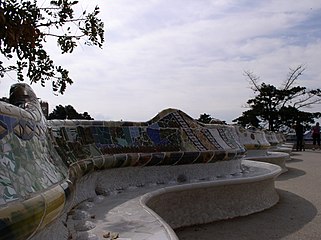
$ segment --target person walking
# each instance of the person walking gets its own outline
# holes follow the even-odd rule
[[[300,121],[297,121],[295,126],[296,138],[296,150],[298,151],[302,151],[303,145],[303,140],[304,128],[302,124],[301,125]]]
[[[312,131],[313,145],[313,150],[317,149],[316,148],[316,145],[318,145],[318,149],[320,149],[320,128],[319,123],[318,121],[314,127],[312,127]]]

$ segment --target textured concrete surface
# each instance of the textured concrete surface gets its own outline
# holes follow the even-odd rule
[[[291,159],[290,154],[283,152],[276,152],[268,151],[263,155],[256,155],[252,153],[250,156],[247,156],[243,159],[249,160],[263,162],[265,162],[277,165],[281,167],[282,169],[282,173],[286,172],[288,170],[286,166],[286,161],[290,160]],[[251,152],[253,152],[252,150]]]
[[[245,217],[241,217],[229,220],[215,222],[211,224],[201,225],[177,230],[176,232],[180,240],[190,239],[197,240],[213,240],[217,239],[224,240],[272,240],[276,239],[289,240],[300,240],[304,239],[313,240],[321,240],[321,234],[321,151],[316,151],[308,150],[304,152],[298,152],[287,162],[288,172],[284,173],[277,178],[275,184],[280,196],[280,200],[278,204],[268,210]]]
[[[192,182],[181,183],[177,182],[165,182],[142,185],[138,182],[134,182],[134,185],[129,187],[125,180],[131,181],[132,177],[123,175],[118,177],[124,176],[124,187],[112,190],[108,182],[112,181],[113,175],[108,175],[109,171],[97,172],[100,192],[105,194],[90,198],[85,188],[76,192],[80,195],[77,199],[88,199],[78,205],[68,214],[67,225],[72,239],[83,240],[116,239],[147,240],[153,240],[178,239],[172,228],[210,222],[219,219],[226,219],[237,216],[243,216],[269,208],[277,203],[279,198],[274,186],[274,179],[281,173],[281,168],[267,163],[250,161],[243,161],[241,173],[221,176],[214,181],[194,178]],[[148,174],[156,175],[154,171],[144,171],[146,179],[149,179]],[[158,168],[158,175],[163,170],[168,169]],[[94,181],[87,179],[89,183]],[[195,165],[196,171],[199,166]],[[209,167],[214,165],[206,165]]]

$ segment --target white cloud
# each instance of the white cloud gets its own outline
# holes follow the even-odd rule
[[[253,94],[246,79],[243,75],[243,70],[250,70],[260,76],[262,80],[279,86],[287,76],[289,67],[295,67],[300,64],[306,64],[307,69],[302,78],[302,84],[314,88],[320,87],[319,54],[321,47],[321,42],[318,38],[318,25],[309,24],[311,19],[316,16],[321,7],[321,1],[297,1],[283,0],[253,2],[253,1],[169,0],[132,1],[128,0],[109,0],[107,1],[81,1],[89,10],[91,6],[99,5],[106,28],[106,42],[103,50],[82,46],[70,55],[54,54],[55,60],[68,69],[75,82],[63,96],[54,97],[51,92],[49,83],[47,90],[38,86],[34,87],[38,95],[48,101],[52,107],[58,104],[66,105],[71,104],[80,112],[86,111],[97,119],[146,121],[163,109],[169,107],[179,108],[195,118],[205,112],[228,122],[237,117],[244,111],[242,107]],[[1,79],[0,94],[5,95],[3,89],[12,84]],[[312,111],[321,111],[320,106]]]

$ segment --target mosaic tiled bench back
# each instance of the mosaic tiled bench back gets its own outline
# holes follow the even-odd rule
[[[235,128],[239,137],[240,141],[245,147],[247,151],[252,151],[256,150],[265,151],[270,148],[270,144],[267,140],[264,131],[263,131],[256,129],[246,129],[241,126],[235,126]]]
[[[65,211],[70,209],[73,199],[75,185],[81,177],[95,170],[133,166],[177,165],[239,160],[245,154],[245,150],[242,146],[233,136],[234,132],[228,127],[210,126],[202,125],[181,111],[173,109],[164,110],[151,120],[144,123],[95,121],[45,121],[38,100],[30,87],[24,84],[17,84],[17,92],[21,90],[29,95],[18,96],[16,101],[11,104],[0,102],[0,239],[26,239],[42,229]]]
[[[138,123],[130,122],[87,121],[71,120],[58,120],[48,121],[48,126],[58,153],[65,160],[67,165],[82,159],[103,155],[109,155],[122,153],[149,153],[172,152],[198,152],[215,151],[215,160],[230,160],[244,154],[244,149],[235,139],[233,133],[233,129],[226,127],[211,127],[205,126],[197,122],[180,110],[172,109],[168,109],[161,112],[151,120],[147,122]],[[191,158],[191,163],[197,159]],[[174,162],[167,164],[176,164]]]
[[[269,142],[271,146],[275,146],[281,143],[279,142],[281,141],[279,141],[276,133],[274,132],[269,131],[265,131],[265,135],[268,142]]]

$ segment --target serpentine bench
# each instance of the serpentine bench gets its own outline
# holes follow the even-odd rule
[[[0,239],[96,239],[117,238],[113,234],[117,232],[119,238],[142,239],[178,239],[172,229],[193,224],[199,224],[244,215],[263,210],[272,206],[278,201],[278,195],[274,188],[274,179],[280,172],[280,167],[273,165],[242,160],[246,150],[237,140],[233,131],[227,127],[207,126],[199,123],[181,111],[174,109],[166,109],[149,121],[143,123],[69,120],[61,121],[57,120],[47,121],[43,116],[38,99],[30,87],[25,84],[17,84],[11,87],[9,103],[0,102]]]
[[[271,145],[269,151],[280,152],[288,153],[289,154],[289,158],[286,160],[290,160],[290,156],[292,153],[292,151],[293,145],[288,143],[286,145],[283,141],[283,140],[280,135],[274,132],[270,131],[265,131],[265,135],[267,140]]]
[[[265,132],[254,128],[246,129],[240,126],[235,126],[238,135],[241,143],[244,145],[247,151],[246,154],[245,159],[249,160],[260,161],[274,164],[280,166],[282,169],[282,173],[287,171],[286,165],[286,161],[290,159],[289,153],[275,150],[271,150],[271,143],[267,140]]]

